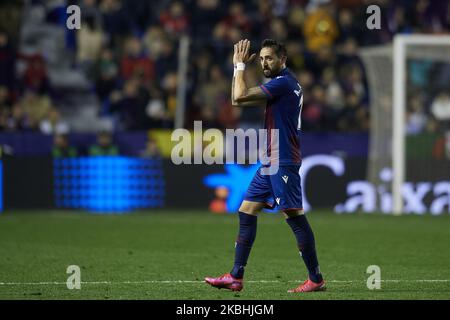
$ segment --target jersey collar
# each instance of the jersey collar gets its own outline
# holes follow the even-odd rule
[[[279,74],[276,75],[272,78],[275,78],[279,76],[283,76],[289,74],[289,69],[286,67],[280,71]]]

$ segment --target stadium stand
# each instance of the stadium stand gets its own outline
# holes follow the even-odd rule
[[[158,1],[82,0],[78,1],[54,0],[50,1],[31,0],[27,1],[3,1],[2,13],[10,16],[8,29],[3,22],[0,31],[0,130],[9,132],[22,130],[50,132],[49,123],[57,118],[64,124],[54,127],[65,132],[89,132],[101,130],[129,131],[156,128],[173,128],[176,106],[178,41],[183,34],[191,38],[187,87],[185,126],[189,128],[195,120],[203,120],[205,127],[231,128],[261,125],[263,108],[233,109],[229,99],[229,88],[232,71],[231,60],[232,44],[242,38],[253,40],[253,50],[257,50],[261,39],[272,37],[285,42],[289,53],[288,65],[297,76],[304,89],[305,95],[303,114],[304,130],[309,131],[368,132],[370,111],[369,94],[364,68],[358,55],[359,47],[388,43],[395,33],[439,33],[448,32],[450,25],[448,1],[376,1],[382,11],[383,23],[390,27],[369,31],[363,24],[366,20],[365,1],[343,1],[272,0],[235,2],[214,0],[170,0]],[[426,124],[439,116],[438,108],[449,99],[445,91],[439,101],[431,101],[419,108],[413,102],[409,106],[410,115],[409,132],[433,130],[434,126]],[[68,30],[65,25],[67,5],[79,4],[82,14],[82,26],[80,30]],[[249,76],[256,83],[263,80],[256,64]]]

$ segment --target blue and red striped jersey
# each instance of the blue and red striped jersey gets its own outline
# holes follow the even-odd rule
[[[279,74],[268,82],[259,86],[266,95],[268,99],[265,111],[265,128],[267,131],[267,156],[271,156],[271,163],[275,160],[276,154],[271,151],[276,147],[275,143],[270,140],[272,129],[278,129],[279,140],[278,143],[278,157],[279,165],[296,165],[301,164],[300,137],[301,121],[301,113],[303,102],[303,92],[301,87],[297,80],[289,70],[288,68],[284,68]]]

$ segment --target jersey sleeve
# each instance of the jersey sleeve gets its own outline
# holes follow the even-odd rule
[[[287,79],[284,77],[277,77],[265,84],[262,84],[259,86],[261,89],[269,99],[272,99],[276,97],[284,94],[288,92],[289,86]]]

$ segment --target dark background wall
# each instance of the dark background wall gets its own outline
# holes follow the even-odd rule
[[[33,157],[15,158],[7,156],[3,158],[3,173],[4,207],[6,209],[10,208],[23,209],[50,208],[54,207],[53,194],[53,172],[52,159],[49,157]]]

